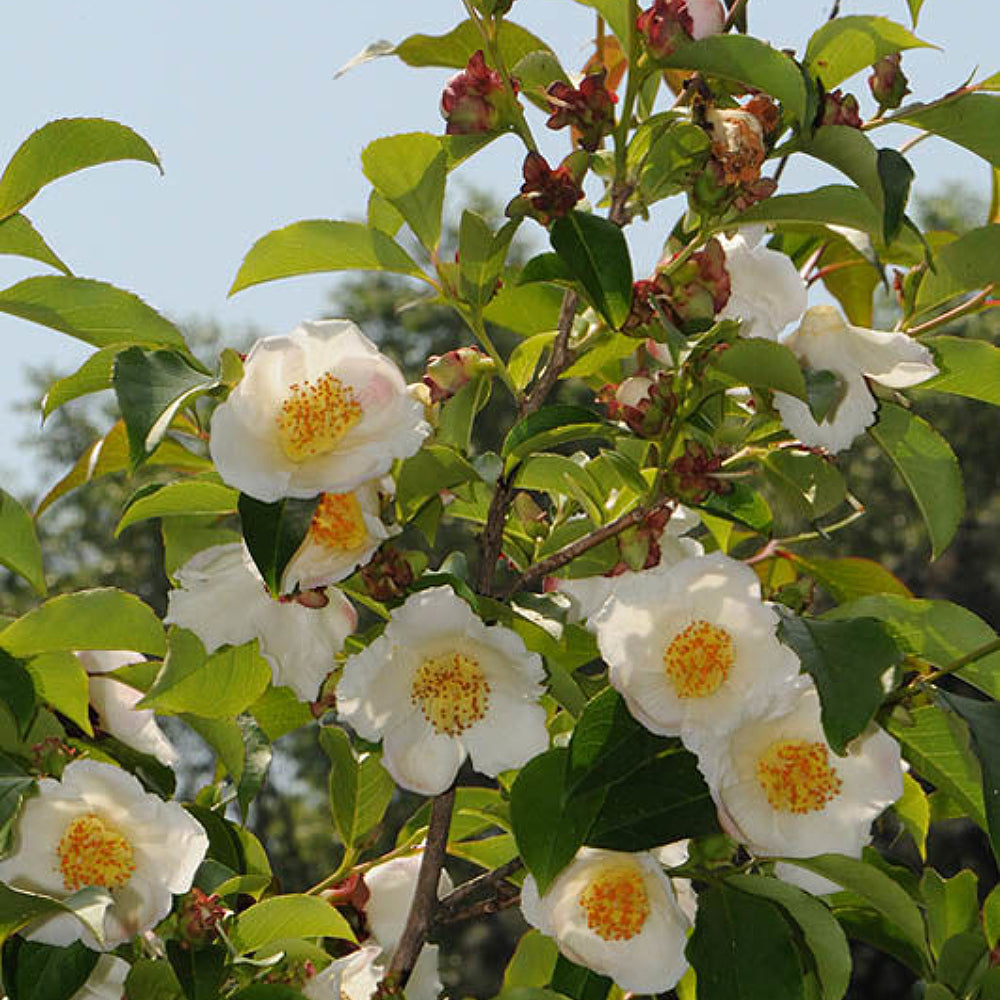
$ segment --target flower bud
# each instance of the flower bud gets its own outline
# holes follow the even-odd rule
[[[710,453],[705,447],[695,442],[688,442],[685,449],[685,454],[673,462],[671,470],[676,479],[676,494],[682,501],[690,503],[701,503],[711,494],[724,494],[730,491],[731,487],[727,481],[716,478],[713,474],[721,470],[722,459],[720,455]]]
[[[638,31],[645,37],[647,49],[654,58],[661,59],[668,58],[681,46],[693,40],[704,38],[722,31],[725,21],[725,12],[719,0],[655,0],[654,5],[639,15],[636,24]]]
[[[655,280],[660,293],[669,303],[671,311],[679,324],[700,320],[712,320],[725,306],[731,294],[731,282],[725,263],[725,252],[717,239],[713,238],[708,241],[702,250],[694,252],[681,265],[672,267],[670,261],[666,262]]]
[[[831,92],[825,94],[816,122],[817,127],[833,125],[841,125],[860,129],[862,125],[857,98],[850,94],[843,94],[839,88]]]
[[[218,924],[230,911],[223,905],[219,896],[215,894],[208,895],[196,887],[192,887],[183,900],[178,912],[178,928],[182,941],[189,947],[201,947],[212,943],[218,935]]]
[[[534,217],[543,225],[547,226],[555,219],[567,214],[584,195],[580,183],[581,177],[574,168],[577,162],[570,157],[553,171],[539,153],[532,151],[527,154],[523,167],[524,183],[521,188],[521,199],[527,203],[526,211]]]
[[[379,601],[393,600],[403,597],[414,578],[413,569],[403,554],[393,546],[383,545],[370,562],[360,569],[362,580],[370,596]]]
[[[476,347],[467,346],[452,350],[443,355],[430,357],[422,382],[430,392],[430,401],[435,404],[452,398],[465,385],[480,375],[493,372],[496,363]]]
[[[658,373],[654,379],[643,375],[638,375],[627,378],[618,386],[609,385],[602,391],[600,399],[606,407],[610,419],[623,421],[638,436],[649,439],[658,439],[666,432],[677,410],[677,399],[671,389],[670,378],[666,373]]]
[[[872,74],[867,80],[873,96],[878,103],[880,112],[889,109],[897,109],[901,104],[903,99],[910,91],[907,78],[901,68],[901,53],[895,52],[884,57],[874,64]]]
[[[466,69],[450,78],[441,96],[441,113],[447,123],[446,134],[473,134],[492,131],[498,127],[500,116],[500,103],[504,89],[503,80],[499,73],[487,67],[482,49],[471,56]]]
[[[603,137],[611,132],[614,126],[614,106],[618,97],[606,88],[606,71],[602,69],[599,73],[586,76],[577,89],[561,81],[555,81],[547,88],[546,95],[552,113],[546,123],[549,128],[560,129],[568,125],[572,126],[575,139],[583,149],[592,152],[598,148]]]
[[[350,906],[359,913],[363,912],[371,894],[364,881],[363,874],[355,873],[322,893],[322,897],[333,906]]]

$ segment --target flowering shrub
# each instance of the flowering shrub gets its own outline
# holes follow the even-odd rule
[[[962,474],[948,442],[912,409],[910,392],[955,394],[1000,405],[1000,351],[990,343],[943,334],[951,321],[994,307],[1000,225],[926,239],[907,212],[913,170],[902,152],[877,143],[889,123],[962,145],[999,168],[997,79],[972,82],[927,103],[907,104],[902,52],[925,44],[909,28],[879,16],[833,17],[797,56],[746,33],[746,2],[585,0],[599,15],[598,45],[576,77],[546,43],[510,19],[514,0],[467,0],[464,22],[444,37],[415,36],[391,50],[408,64],[460,71],[443,86],[443,135],[413,132],[376,139],[361,155],[372,193],[369,221],[306,220],[265,235],[247,252],[231,291],[307,273],[358,270],[404,275],[467,324],[470,342],[432,359],[415,385],[349,320],[310,321],[204,366],[176,327],[127,291],[71,274],[21,213],[44,184],[81,168],[124,158],[159,163],[150,146],[127,127],[99,119],[60,119],[28,137],[0,178],[0,249],[55,269],[5,290],[0,305],[99,349],[49,404],[112,390],[122,418],[41,505],[109,471],[156,471],[122,511],[121,526],[160,518],[172,588],[165,618],[114,587],[50,596],[31,512],[0,495],[0,561],[38,591],[37,607],[0,625],[4,730],[0,803],[2,976],[9,1000],[135,999],[433,998],[441,991],[436,927],[519,904],[530,926],[503,977],[511,998],[590,1000],[674,990],[682,1000],[841,1000],[851,980],[850,938],[890,952],[934,999],[999,996],[1000,897],[965,872],[946,879],[925,862],[930,817],[967,816],[1000,852],[1000,638],[974,614],[945,600],[923,600],[871,559],[823,555],[823,543],[864,514],[836,458],[867,435],[911,490],[935,559],[951,543],[965,507]],[[273,740],[309,728],[329,758],[330,832],[340,859],[304,893],[284,892],[245,818],[266,780]],[[455,256],[441,244],[450,171],[502,135],[512,135],[503,225],[462,211]],[[185,806],[173,800],[178,753],[158,727],[154,712],[194,728],[216,754],[215,777]],[[686,199],[651,276],[635,278],[628,226],[671,195]],[[506,395],[514,415],[496,452],[475,453],[472,433],[491,393]],[[782,166],[797,155],[828,162],[844,179],[814,190],[787,190]],[[386,815],[398,787],[429,798],[399,831]],[[437,545],[441,521],[479,548],[473,566]],[[450,855],[484,870],[456,887],[442,868]],[[567,133],[560,162],[539,151],[544,126]],[[526,261],[511,248],[529,232],[550,245]],[[891,265],[897,296],[876,311],[873,295]],[[908,845],[909,869],[884,854],[889,835]],[[497,349],[496,328],[521,338],[512,352]],[[867,72],[872,95],[851,90]]]

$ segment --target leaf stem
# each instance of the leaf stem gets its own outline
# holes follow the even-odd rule
[[[892,693],[882,704],[888,706],[904,701],[913,694],[944,677],[949,676],[986,657],[1000,651],[1000,636],[955,659],[945,666],[916,676],[903,687]]]
[[[987,300],[994,290],[996,285],[991,284],[969,299],[950,310],[926,322],[915,327],[909,328],[904,324],[902,329],[912,337],[917,337],[930,332],[955,320],[978,310],[980,306],[987,308],[991,307]]]

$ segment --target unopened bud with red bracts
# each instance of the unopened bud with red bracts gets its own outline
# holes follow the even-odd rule
[[[366,589],[371,597],[382,602],[403,597],[414,580],[413,568],[403,554],[391,545],[383,545],[369,563],[361,568],[361,577]]]
[[[831,92],[825,94],[816,121],[816,127],[836,125],[851,127],[860,129],[863,125],[857,100],[852,94],[843,94],[839,88]]]
[[[610,419],[623,421],[637,436],[649,439],[658,439],[666,432],[676,412],[678,401],[671,388],[669,375],[661,372],[651,378],[644,375],[638,375],[625,379],[619,386],[607,385],[599,396],[606,407]]]
[[[194,886],[185,896],[178,911],[178,929],[183,943],[188,947],[201,947],[212,943],[218,937],[218,923],[232,911],[223,905],[219,896],[215,894],[209,895]]]
[[[551,113],[546,123],[549,128],[560,129],[568,125],[573,127],[575,139],[583,149],[593,153],[600,145],[602,138],[614,129],[614,106],[618,97],[606,88],[606,69],[598,73],[586,76],[577,89],[561,81],[554,82],[547,89],[546,94]]]
[[[504,85],[500,74],[487,66],[482,50],[477,50],[470,59],[465,69],[451,78],[446,85],[441,98],[441,112],[447,123],[446,134],[474,134],[492,131],[498,127],[500,120],[500,106],[503,99]]]
[[[577,155],[585,157],[586,153],[572,154],[554,170],[539,153],[532,151],[527,154],[523,167],[524,183],[520,189],[521,193],[508,207],[508,215],[518,212],[531,215],[546,227],[557,218],[568,214],[583,196],[581,182],[586,166],[578,161]]]
[[[726,480],[717,478],[714,474],[722,470],[722,456],[710,453],[705,447],[695,442],[688,442],[683,455],[672,463],[671,470],[676,482],[675,492],[679,499],[685,502],[696,503],[702,502],[711,494],[721,495],[731,491],[731,484]]]
[[[322,893],[322,897],[333,906],[350,906],[361,915],[370,897],[370,892],[366,885],[362,874],[355,873]]]
[[[725,306],[731,295],[731,280],[725,265],[725,252],[717,239],[711,238],[702,250],[693,252],[680,266],[672,266],[671,261],[666,261],[655,279],[659,292],[670,305],[670,309],[679,324],[702,320],[712,320]]]
[[[681,45],[722,32],[725,22],[725,11],[720,0],[655,0],[652,6],[637,17],[636,26],[645,39],[647,49],[654,58],[665,59],[672,55]]]
[[[430,357],[422,382],[429,389],[431,403],[439,403],[449,399],[474,378],[495,371],[495,362],[479,349],[471,346],[467,346],[452,350],[443,355]]]
[[[897,52],[885,56],[873,65],[873,73],[867,80],[872,94],[879,106],[880,113],[886,110],[899,108],[903,99],[910,91],[907,78],[901,68],[901,54]]]

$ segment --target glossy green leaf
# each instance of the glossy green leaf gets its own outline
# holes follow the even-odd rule
[[[299,700],[289,688],[283,687],[271,687],[247,709],[257,720],[263,731],[272,742],[292,731],[315,722],[308,705]]]
[[[73,721],[88,735],[93,735],[89,714],[89,687],[87,673],[78,657],[68,649],[41,654],[27,662],[26,666],[38,698]]]
[[[553,248],[580,284],[595,307],[613,328],[617,329],[626,321],[631,308],[633,273],[627,242],[620,228],[605,218],[591,214],[574,210],[557,219],[551,228],[550,237]]]
[[[882,181],[878,168],[878,151],[867,134],[853,127],[841,125],[819,127],[811,137],[799,139],[797,145],[801,151],[838,169],[853,181],[869,199],[877,211],[880,223],[879,230],[880,235],[884,224],[885,201]]]
[[[739,217],[741,224],[764,223],[811,223],[823,225],[834,224],[859,230],[877,238],[881,237],[883,220],[876,208],[865,194],[856,188],[833,183],[804,193],[776,195],[751,207]]]
[[[45,580],[42,553],[31,514],[10,494],[0,488],[0,564],[27,580],[36,592],[44,596],[47,591]]]
[[[196,369],[181,354],[171,351],[146,351],[135,346],[119,354],[114,364],[112,380],[128,436],[131,462],[133,469],[148,458],[164,438],[169,426],[180,409],[219,384],[217,379]]]
[[[258,239],[247,253],[229,291],[230,295],[256,284],[307,274],[356,270],[379,271],[415,276],[422,273],[415,261],[384,231],[357,223],[326,220],[304,220],[273,231]]]
[[[0,254],[17,256],[41,262],[67,275],[71,274],[70,270],[48,245],[26,216],[16,213],[5,218],[0,224]]]
[[[16,620],[0,632],[0,645],[16,656],[26,657],[54,650],[88,650],[129,649],[157,656],[167,651],[162,625],[152,609],[135,596],[113,588],[97,588],[55,597]]]
[[[786,393],[802,400],[806,399],[806,386],[798,360],[790,349],[779,343],[758,338],[748,338],[739,340],[715,357],[713,367],[742,385],[766,388]]]
[[[878,149],[877,167],[884,194],[883,238],[886,243],[891,243],[898,235],[905,220],[905,211],[915,174],[909,163],[903,155],[891,148]]]
[[[356,938],[345,918],[325,900],[318,897],[301,894],[276,896],[256,904],[240,914],[231,933],[232,944],[239,954],[252,952],[274,941],[291,938],[330,937],[355,942]]]
[[[769,506],[758,490],[754,490],[740,482],[734,482],[731,490],[724,494],[713,494],[696,506],[718,516],[746,526],[759,533],[766,533],[772,524],[772,515]]]
[[[289,498],[266,504],[246,494],[240,494],[238,505],[244,539],[253,560],[271,594],[276,597],[281,592],[281,580],[286,566],[300,546],[308,531],[320,497],[304,500]]]
[[[1000,224],[992,224],[971,231],[942,247],[934,254],[934,270],[926,273],[921,281],[916,298],[916,311],[927,311],[959,295],[984,288],[988,285],[1000,283]]]
[[[24,141],[9,161],[0,180],[0,218],[5,218],[24,206],[47,184],[61,177],[89,167],[113,161],[132,160],[147,162],[162,170],[158,157],[148,143],[132,130],[116,122],[97,118],[65,118],[50,122],[36,131]]]
[[[777,511],[783,510],[794,518],[804,519],[811,522],[833,511],[843,503],[846,497],[847,487],[842,474],[834,463],[815,454],[789,449],[772,451],[762,460],[761,467],[767,481],[772,488],[772,506]]]
[[[37,702],[35,689],[32,678],[23,661],[10,654],[8,650],[0,647],[0,700],[8,707],[15,722],[19,735],[25,737],[34,720]]]
[[[128,344],[115,344],[101,349],[90,356],[75,373],[55,381],[49,387],[42,401],[42,413],[44,419],[65,403],[82,396],[112,388],[112,373],[116,356],[127,348]]]
[[[919,386],[920,391],[942,392],[980,400],[1000,406],[1000,349],[985,341],[951,336],[936,336],[923,339],[923,343],[933,351],[940,374]]]
[[[239,496],[238,491],[214,481],[189,479],[170,482],[129,502],[115,530],[116,536],[129,526],[146,519],[180,516],[221,515],[236,513]]]
[[[615,429],[595,411],[569,404],[553,404],[539,409],[514,425],[505,439],[500,453],[511,465],[534,451],[541,451],[558,443],[592,437],[611,438]]]
[[[885,124],[901,122],[932,133],[971,151],[994,166],[1000,166],[1000,97],[984,93],[961,93],[957,96],[933,103],[907,105],[885,120]]]
[[[946,941],[956,935],[975,929],[979,922],[978,885],[976,875],[966,868],[953,877],[945,879],[932,868],[928,867],[923,870],[920,882],[920,893],[926,908],[929,942],[934,955],[939,956]]]
[[[520,938],[504,973],[503,988],[505,992],[517,988],[538,988],[546,986],[550,981],[558,955],[557,945],[553,939],[532,928]]]
[[[419,240],[429,250],[436,248],[441,232],[441,220],[447,172],[446,156],[439,138],[426,133],[409,133],[376,139],[362,151],[362,164],[365,175],[377,190],[398,210]]]
[[[125,344],[149,347],[168,347],[186,351],[184,338],[178,328],[132,293],[97,280],[59,275],[48,275],[26,279],[0,292],[0,312],[31,321],[64,333],[100,348],[112,345]]]
[[[965,494],[961,470],[951,447],[926,421],[898,405],[882,402],[878,422],[867,431],[885,453],[902,477],[914,498],[926,525],[931,541],[932,559],[936,558],[947,548],[959,526],[965,510]]]
[[[780,908],[768,899],[746,893],[723,884],[713,886],[699,896],[698,912],[694,930],[687,947],[687,955],[697,975],[699,1000],[760,1000],[780,997],[784,1000],[805,1000],[802,963],[792,927]]]
[[[795,554],[792,560],[820,584],[836,602],[842,603],[875,594],[890,594],[903,597],[912,597],[911,592],[900,580],[874,560],[856,557],[832,558],[816,557],[807,559]]]
[[[503,269],[512,240],[520,223],[512,219],[495,234],[481,216],[467,209],[462,216],[459,232],[459,271],[462,297],[473,306],[485,306],[493,297],[497,290],[497,284]]]
[[[401,464],[397,484],[396,500],[401,520],[406,521],[413,517],[428,499],[436,497],[440,490],[452,488],[466,482],[478,480],[478,475],[475,469],[463,456],[453,449],[438,445],[426,446]]]
[[[98,960],[99,954],[77,941],[66,947],[57,947],[11,937],[3,946],[3,979],[9,1000],[72,1000],[86,983]]]
[[[432,36],[419,34],[411,36],[395,47],[393,53],[410,66],[418,67],[431,66],[464,69],[474,52],[483,48],[482,34],[476,25],[469,21],[464,21],[443,36]],[[507,66],[513,66],[530,52],[549,49],[544,42],[518,24],[504,19],[499,28],[497,38],[499,50]]]
[[[35,778],[14,761],[6,756],[0,756],[0,850],[7,851],[12,837],[12,832],[24,800],[35,792]]]
[[[817,30],[809,40],[804,59],[806,69],[820,80],[826,90],[831,90],[856,73],[873,65],[885,56],[908,49],[920,47],[934,47],[916,37],[906,28],[884,17],[862,16],[843,16],[830,20]]]
[[[880,621],[868,618],[827,621],[784,614],[779,625],[779,638],[796,652],[804,668],[814,679],[820,696],[822,722],[828,742],[837,754],[843,755],[848,745],[868,727],[885,696],[881,681],[884,673],[901,662],[903,655]]]

